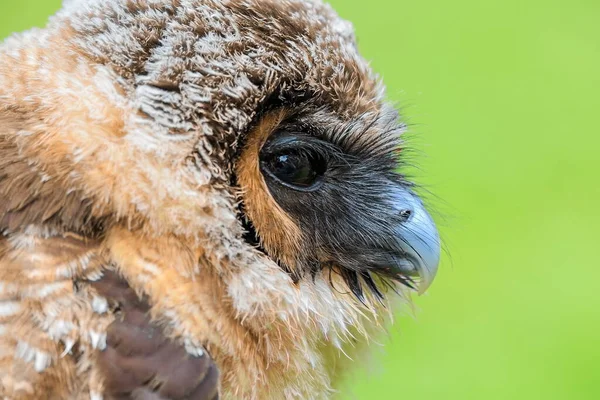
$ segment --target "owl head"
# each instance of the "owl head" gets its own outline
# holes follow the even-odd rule
[[[253,253],[264,263],[276,264],[294,280],[308,279],[325,270],[341,275],[359,300],[366,289],[378,296],[382,295],[373,277],[377,276],[426,290],[435,275],[439,257],[439,241],[433,221],[399,168],[402,157],[401,133],[405,130],[394,109],[384,101],[384,87],[358,52],[351,25],[319,1],[293,0],[197,1],[103,1],[81,0],[70,3],[51,23],[53,31],[40,46],[54,47],[57,51],[41,54],[46,69],[32,72],[31,81],[11,85],[43,85],[45,89],[27,101],[42,111],[43,125],[35,120],[20,140],[19,149],[32,154],[38,169],[60,180],[64,190],[86,203],[88,209],[75,219],[65,211],[52,215],[45,223],[97,230],[122,220],[151,234],[172,234],[190,237],[207,244],[216,259],[235,260],[240,254]]]
[[[311,296],[335,298],[336,302],[310,304],[334,305],[329,314],[333,320],[343,303],[357,308],[373,299],[382,300],[386,286],[406,286],[425,291],[437,272],[440,247],[436,226],[402,170],[404,126],[393,107],[386,102],[383,85],[358,52],[352,26],[319,0],[74,0],[67,3],[44,30],[15,36],[4,43],[4,61],[0,66],[0,121],[5,129],[0,136],[0,173],[14,178],[10,186],[11,201],[0,204],[0,228],[7,235],[29,225],[44,226],[47,230],[75,233],[100,240],[117,225],[150,240],[167,236],[185,242],[201,265],[220,277],[237,311],[251,314],[252,305],[272,292],[287,291],[290,301],[304,302],[293,290],[313,285]],[[327,313],[312,306],[315,315]]]

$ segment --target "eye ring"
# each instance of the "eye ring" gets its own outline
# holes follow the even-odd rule
[[[308,192],[317,190],[322,184],[324,175],[327,169],[327,161],[320,152],[315,149],[315,142],[294,136],[283,136],[272,140],[265,144],[260,153],[260,168],[262,173],[278,183],[286,187],[297,191]]]

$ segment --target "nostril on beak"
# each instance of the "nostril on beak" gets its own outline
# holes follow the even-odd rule
[[[401,218],[401,222],[408,222],[410,219],[413,213],[412,210],[408,209],[402,209],[399,214]]]

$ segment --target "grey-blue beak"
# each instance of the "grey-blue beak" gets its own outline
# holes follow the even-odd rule
[[[438,231],[434,222],[421,201],[415,194],[404,188],[399,188],[394,195],[395,202],[394,207],[401,217],[401,221],[396,228],[397,238],[397,244],[402,254],[398,256],[393,271],[405,276],[418,277],[418,291],[421,295],[430,287],[436,275],[439,266],[441,245]]]

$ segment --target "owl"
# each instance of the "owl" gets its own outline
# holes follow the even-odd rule
[[[319,0],[71,0],[42,28],[14,35],[0,45],[0,396],[6,399],[294,399],[328,399],[345,355],[355,359],[362,346],[386,324],[397,298],[408,299],[412,291],[425,292],[439,268],[440,244],[435,224],[403,171],[403,125],[395,108],[386,102],[384,85],[358,52],[352,26]]]

